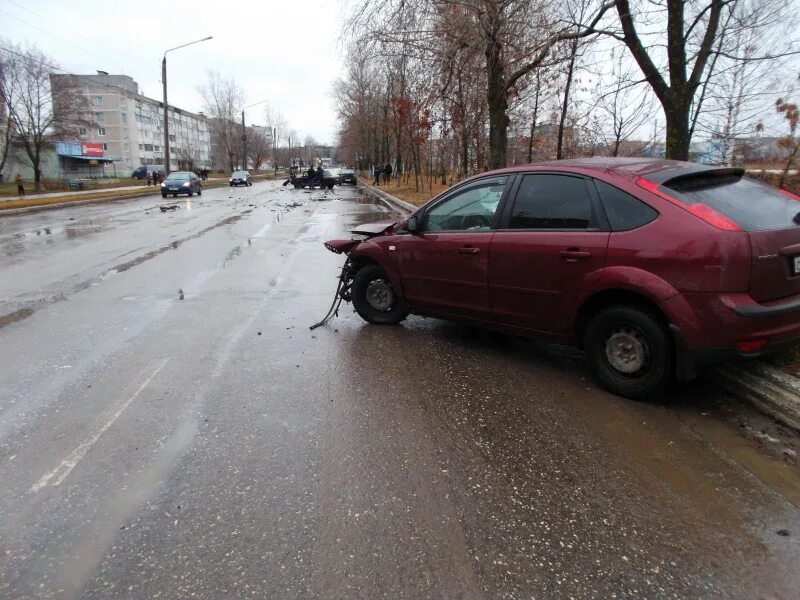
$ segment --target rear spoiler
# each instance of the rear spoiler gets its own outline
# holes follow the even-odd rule
[[[740,179],[745,173],[744,168],[722,167],[711,167],[703,165],[693,165],[683,168],[667,169],[646,175],[645,178],[658,184],[670,187],[695,180],[699,180],[711,178],[728,177]]]

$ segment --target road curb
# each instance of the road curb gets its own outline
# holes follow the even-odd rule
[[[377,188],[362,182],[358,184],[366,194],[378,199],[388,204],[393,208],[405,213],[410,213],[416,210],[418,207],[393,196]]]
[[[720,365],[713,371],[712,379],[717,385],[737,397],[749,402],[782,423],[800,431],[800,379],[762,362],[755,362],[747,365]]]

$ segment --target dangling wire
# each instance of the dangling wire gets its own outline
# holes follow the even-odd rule
[[[349,256],[342,268],[335,296],[327,314],[320,322],[310,326],[310,330],[313,330],[328,323],[333,318],[338,316],[339,307],[344,299],[349,300],[349,281],[351,273],[350,259]]]

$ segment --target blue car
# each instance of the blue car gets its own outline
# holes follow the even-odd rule
[[[168,194],[172,194],[174,198],[179,194],[186,194],[191,197],[195,192],[199,196],[202,192],[202,184],[200,179],[194,172],[185,172],[178,171],[169,174],[163,183],[161,183],[161,194],[164,199]]]

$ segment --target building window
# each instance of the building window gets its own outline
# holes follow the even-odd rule
[[[126,128],[124,128],[123,131],[123,136],[126,140],[129,136],[129,130]]]
[[[153,151],[153,145],[151,144],[145,144],[144,146],[144,150],[147,151]]]
[[[101,96],[93,96],[93,102],[94,106],[102,106],[103,104],[103,97]]]
[[[142,165],[146,165],[147,163],[146,164],[146,159],[142,158],[138,159],[140,160],[140,164]]]
[[[95,114],[95,118],[98,123],[100,123],[104,122],[104,113],[100,112],[96,112]]]
[[[128,122],[128,116],[126,113],[122,113],[121,115],[122,123],[127,124]]]
[[[79,135],[81,136],[85,136],[87,133],[87,129],[84,127],[80,127],[79,130]]]
[[[106,134],[106,130],[104,127],[100,127],[99,129],[98,127],[98,136],[105,136]]]
[[[169,141],[175,142],[174,141],[176,140],[175,135],[169,135]]]
[[[142,144],[137,145],[139,146],[139,150],[144,150],[144,145]]]
[[[135,118],[136,122],[141,123],[142,123],[142,116],[139,114],[135,114]]]
[[[103,146],[103,150],[106,151],[108,150],[108,145],[107,143],[103,143],[102,146]]]
[[[154,144],[153,149],[155,152],[159,152],[160,150],[160,146]]]
[[[120,97],[120,101],[119,104],[121,108],[125,108],[127,107],[127,103],[125,98],[124,97]]]

